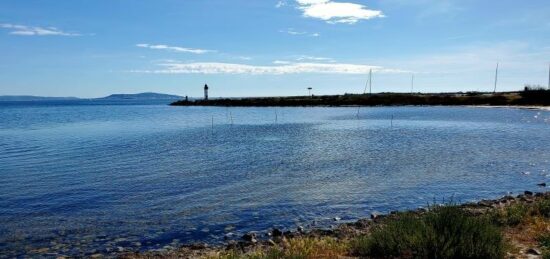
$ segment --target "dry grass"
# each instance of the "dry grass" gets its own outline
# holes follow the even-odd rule
[[[239,258],[248,259],[265,258],[270,259],[281,258],[304,259],[325,259],[346,257],[350,249],[349,242],[330,237],[312,238],[306,237],[308,238],[296,238],[283,240],[279,245],[266,249],[257,249],[244,255],[235,251],[231,251],[214,258],[225,259],[234,259]]]

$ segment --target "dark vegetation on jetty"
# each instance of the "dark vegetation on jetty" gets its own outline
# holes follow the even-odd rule
[[[432,205],[427,208],[404,212],[392,212],[387,215],[372,215],[370,219],[363,219],[353,223],[341,224],[332,229],[324,230],[320,229],[306,230],[300,227],[294,231],[282,231],[274,228],[269,233],[252,232],[245,235],[239,240],[232,240],[222,247],[210,247],[205,244],[190,245],[171,251],[154,251],[142,253],[130,253],[119,255],[124,258],[217,258],[226,259],[242,258],[384,258],[550,258],[550,193],[535,193],[528,191],[515,197],[508,196],[495,200],[484,200],[479,202],[460,205],[451,202],[443,205]]]
[[[242,98],[220,98],[216,99],[188,101],[184,100],[178,101],[170,104],[176,106],[274,106],[370,106],[415,105],[483,105],[504,106],[508,105],[527,106],[545,106],[550,105],[550,91],[542,88],[532,88],[526,87],[524,91],[516,92],[485,93],[481,92],[451,93],[388,93],[366,94],[355,94],[315,96],[274,97]]]

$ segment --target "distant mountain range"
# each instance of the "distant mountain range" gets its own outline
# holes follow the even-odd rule
[[[145,92],[147,93],[129,94],[113,94],[105,97],[88,99],[89,98],[65,97],[52,97],[30,96],[0,96],[0,101],[47,101],[70,100],[79,100],[83,99],[92,100],[179,100],[185,97],[175,95],[163,94],[159,93]]]
[[[80,98],[72,97],[50,97],[32,96],[23,95],[19,96],[0,96],[0,101],[43,101],[68,100],[77,100]]]
[[[105,99],[112,100],[148,100],[163,99],[161,100],[173,99],[178,100],[183,98],[185,97],[174,95],[156,93],[148,92],[147,93],[129,94],[113,94],[106,97],[100,98],[97,99],[107,100]]]

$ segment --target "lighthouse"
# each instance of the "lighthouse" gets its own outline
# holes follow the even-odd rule
[[[205,84],[204,89],[204,99],[205,101],[208,100],[208,90],[209,88],[207,84]]]

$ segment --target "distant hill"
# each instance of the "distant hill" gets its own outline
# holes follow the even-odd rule
[[[97,99],[106,100],[155,100],[159,99],[164,100],[171,99],[178,100],[183,98],[185,97],[174,95],[156,93],[148,92],[147,93],[129,94],[113,94],[106,97],[101,98],[97,98]]]
[[[121,100],[179,100],[184,99],[184,97],[175,95],[163,94],[159,93],[145,92],[147,93],[129,94],[114,94],[104,97],[99,98],[87,99],[85,100],[114,100],[112,101]],[[0,101],[49,101],[72,100],[81,100],[81,98],[73,97],[47,97],[37,96],[19,95],[21,96],[9,95],[11,96],[5,95],[7,96],[0,96]]]
[[[23,95],[19,96],[0,96],[0,101],[47,101],[66,100],[77,100],[80,98],[72,97],[48,97],[34,96]]]

